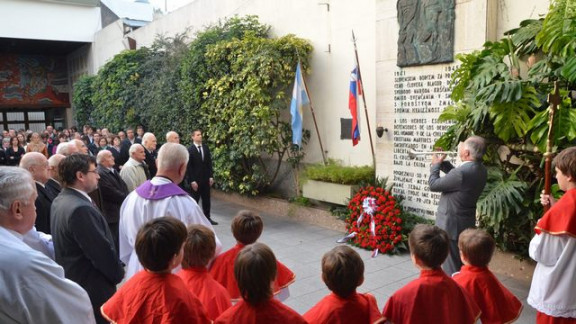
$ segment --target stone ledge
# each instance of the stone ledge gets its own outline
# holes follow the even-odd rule
[[[227,193],[217,190],[212,190],[212,196],[217,199],[240,205],[250,209],[269,214],[276,217],[287,217],[292,220],[304,222],[344,233],[345,233],[345,225],[344,221],[338,219],[328,211],[316,208],[302,206],[287,202],[286,200],[267,197],[248,197],[233,193]],[[511,253],[496,250],[490,264],[490,269],[495,273],[516,279],[529,284],[536,264],[531,260],[519,260],[517,256]]]

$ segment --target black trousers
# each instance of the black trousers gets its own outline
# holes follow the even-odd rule
[[[208,182],[204,183],[198,183],[198,190],[194,191],[191,187],[190,191],[192,197],[198,204],[201,198],[201,204],[204,215],[209,219],[211,218],[210,212],[211,208],[211,204],[210,193],[211,188]]]

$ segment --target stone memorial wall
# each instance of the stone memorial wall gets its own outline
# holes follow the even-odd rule
[[[407,68],[403,69],[397,69],[394,73],[394,109],[393,148],[394,160],[393,173],[394,189],[393,193],[404,198],[404,205],[406,210],[427,218],[433,218],[438,204],[439,194],[430,192],[428,185],[429,167],[431,159],[430,155],[420,156],[415,159],[410,159],[407,152],[412,148],[421,151],[434,151],[434,142],[442,135],[451,124],[447,122],[438,123],[438,118],[445,107],[451,105],[449,84],[452,72],[458,67],[455,63],[449,65],[434,65],[416,69]],[[455,163],[455,156],[447,157],[451,162]]]

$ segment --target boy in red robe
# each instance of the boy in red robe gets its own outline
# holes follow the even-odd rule
[[[437,226],[417,224],[409,235],[409,244],[412,261],[421,271],[420,277],[416,279],[394,293],[388,301],[383,311],[384,318],[393,323],[432,323],[455,324],[469,324],[476,323],[481,313],[479,308],[469,295],[440,268],[449,253],[449,238],[446,232]]]
[[[338,246],[325,254],[322,259],[322,279],[332,293],[325,297],[307,312],[304,315],[305,320],[311,324],[317,324],[330,323],[334,324],[357,323],[375,324],[384,322],[384,318],[379,310],[375,297],[369,294],[356,293],[356,288],[362,284],[364,280],[364,264],[359,254],[351,248],[347,246]]]
[[[263,229],[263,223],[261,217],[252,211],[242,210],[234,217],[231,227],[233,234],[238,243],[229,250],[219,255],[214,261],[210,269],[210,273],[214,279],[226,288],[231,297],[234,302],[238,300],[241,296],[234,275],[234,260],[242,248],[257,241],[261,234]],[[295,276],[293,272],[280,262],[277,262],[277,276],[273,286],[273,291],[279,300],[284,300],[289,297],[289,293],[288,286],[294,282]]]
[[[481,322],[485,324],[510,323],[514,321],[520,316],[522,309],[522,304],[509,290],[504,287],[488,268],[488,265],[492,257],[495,247],[495,243],[492,237],[484,231],[479,229],[467,229],[460,234],[458,243],[461,259],[464,265],[461,270],[453,275],[453,279],[473,298],[482,311]]]
[[[181,264],[183,253],[183,244],[186,237],[186,227],[182,222],[172,217],[161,217],[146,223],[138,232],[135,244],[135,249],[139,260],[145,269],[139,272],[131,278],[101,307],[101,314],[108,320],[114,323],[211,323],[199,299],[186,288],[182,280],[170,272]]]
[[[213,231],[205,226],[201,225],[190,225],[188,228],[188,234],[184,246],[184,256],[182,262],[182,270],[176,274],[185,282],[187,288],[197,296],[205,307],[208,317],[212,320],[216,319],[221,313],[232,306],[230,296],[225,288],[212,278],[207,268],[208,264],[214,256],[216,247],[215,236]]]
[[[269,247],[261,243],[254,243],[245,247],[239,252],[234,265],[234,275],[237,282],[242,300],[232,307],[227,310],[216,319],[215,323],[219,324],[232,323],[237,324],[278,323],[302,324],[307,323],[302,316],[273,297],[272,285],[276,278],[277,268],[277,262],[273,253]]]

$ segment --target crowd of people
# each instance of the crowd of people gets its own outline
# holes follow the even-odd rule
[[[210,187],[214,182],[209,148],[202,142],[202,131],[196,130],[190,134],[193,143],[188,149],[179,143],[179,134],[173,131],[166,133],[166,142],[157,149],[157,137],[141,128],[112,135],[104,128],[95,130],[87,124],[81,134],[74,130],[55,131],[50,126],[42,133],[21,134],[11,130],[5,132],[4,166],[0,166],[0,274],[0,323],[377,323],[511,323],[519,318],[523,304],[500,283],[488,268],[496,246],[489,233],[467,224],[469,216],[458,222],[450,218],[460,216],[451,208],[446,208],[438,226],[418,224],[409,235],[410,254],[415,267],[420,269],[420,276],[394,293],[381,311],[374,296],[356,291],[364,282],[364,264],[359,254],[348,246],[338,246],[327,252],[321,260],[322,280],[331,292],[301,316],[283,303],[296,276],[274,254],[266,244],[257,242],[265,226],[262,218],[254,211],[242,210],[233,217],[231,230],[237,244],[225,251],[213,228],[217,224],[210,216]],[[559,186],[566,193],[558,202],[547,194],[541,197],[541,203],[552,207],[538,222],[530,248],[530,256],[538,262],[528,300],[538,311],[537,323],[572,323],[576,321],[575,283],[576,262],[572,256],[576,245],[576,218],[574,212],[576,181],[576,147],[561,152],[554,160]],[[468,165],[447,168],[445,177],[437,178],[436,170],[446,167],[442,157],[433,157],[430,190],[442,191],[441,204],[469,203],[475,205],[479,192],[458,193],[467,181],[486,182],[481,160],[484,143],[480,137],[472,137],[462,144],[460,156]],[[30,139],[20,144],[19,137]]]

